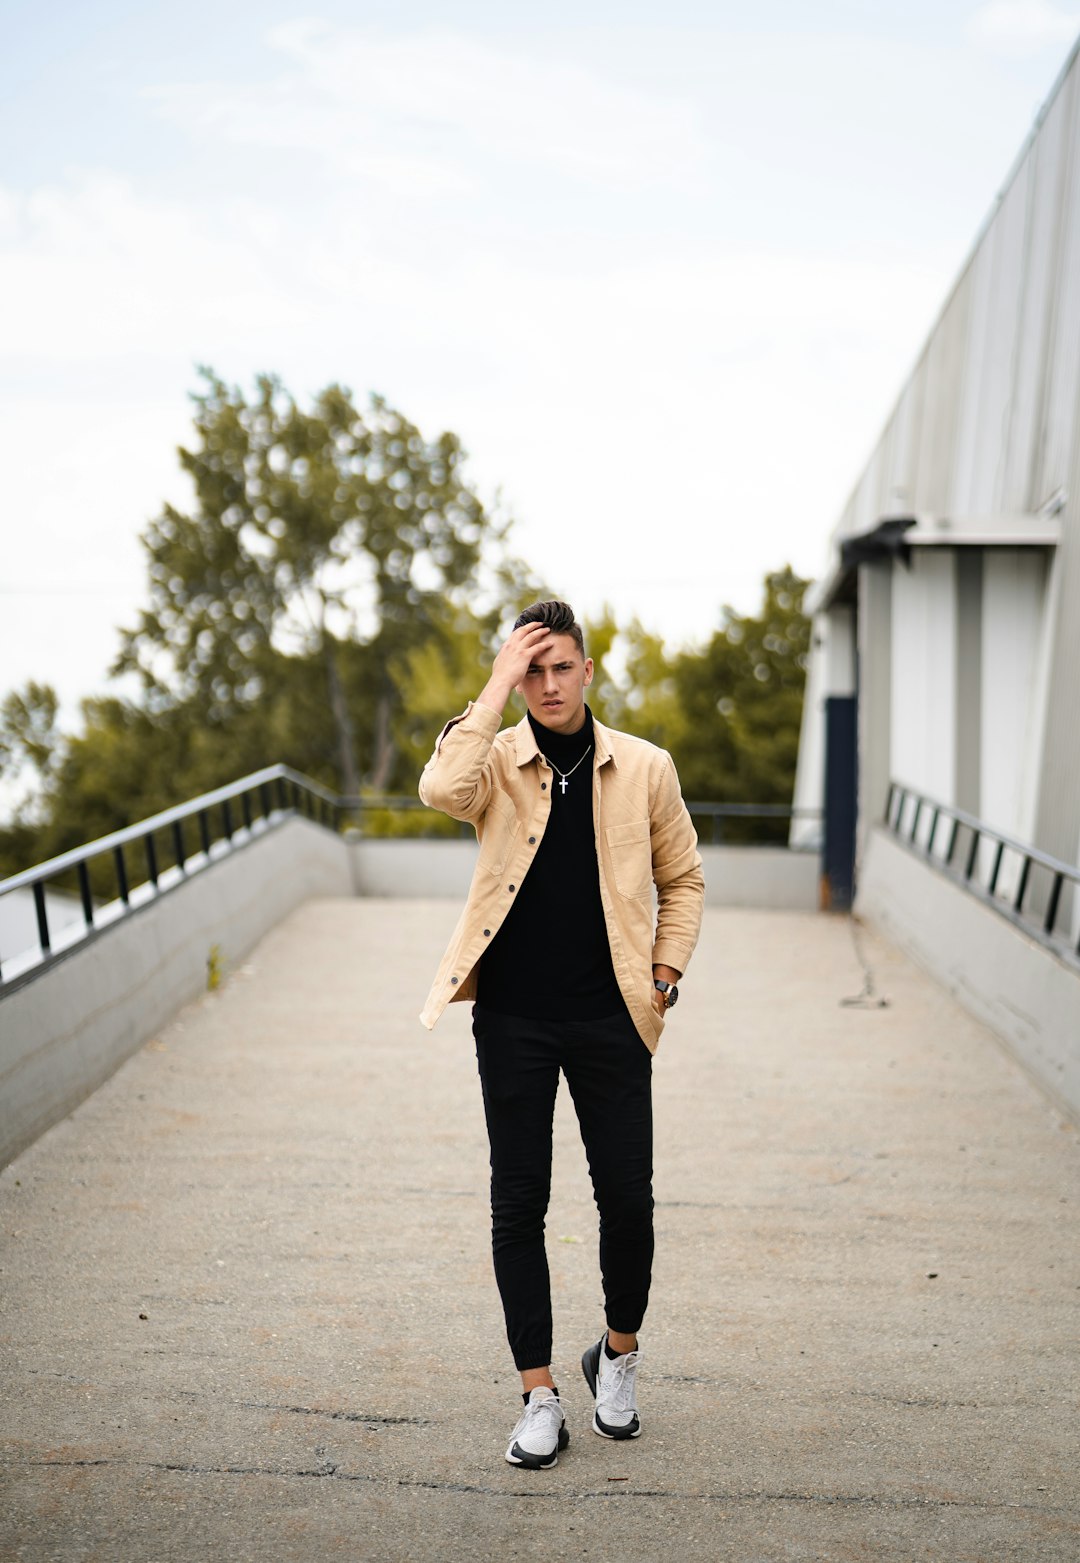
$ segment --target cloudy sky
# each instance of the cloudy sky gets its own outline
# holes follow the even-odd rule
[[[499,491],[517,519],[516,548],[584,613],[607,601],[680,643],[705,638],[726,602],[752,609],[764,571],[790,561],[807,575],[822,568],[827,533],[1080,28],[1080,8],[1047,0],[854,0],[642,3],[569,0],[392,4],[387,0],[228,1],[51,0],[47,6],[0,1],[0,527],[0,693],[34,676],[57,684],[70,712],[80,695],[104,689],[118,624],[131,621],[145,582],[137,534],[165,497],[184,503],[174,448],[187,437],[196,364],[208,363],[233,384],[275,370],[301,400],[331,380],[382,393],[431,434],[447,426],[462,435],[481,491]]]

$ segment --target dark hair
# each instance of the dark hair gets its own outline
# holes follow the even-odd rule
[[[584,642],[582,628],[576,621],[572,607],[567,603],[557,600],[546,600],[533,603],[520,612],[514,624],[515,629],[531,623],[543,624],[554,634],[569,634],[584,659]]]

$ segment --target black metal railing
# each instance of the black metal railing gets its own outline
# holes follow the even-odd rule
[[[11,986],[28,960],[34,975],[75,946],[187,880],[194,873],[296,814],[337,830],[342,810],[342,800],[318,783],[284,765],[274,765],[0,881],[0,897],[25,888],[32,891],[38,939],[37,952],[20,952],[13,973],[9,956],[0,965],[0,993]],[[45,891],[58,883],[77,886],[81,909],[81,923],[54,939]],[[92,877],[99,881],[106,866],[114,895],[92,895]],[[171,865],[162,867],[161,842],[167,843]]]
[[[724,844],[729,838],[726,829],[727,822],[746,823],[760,821],[776,825],[787,820],[789,829],[792,822],[799,820],[822,821],[822,809],[777,805],[745,804],[705,802],[687,802],[687,809],[693,818],[710,820],[709,844],[717,845]],[[731,842],[740,845],[788,845],[791,851],[820,852],[820,839],[804,845],[788,843],[778,829],[775,833],[758,833],[758,840]],[[704,844],[706,834],[699,830],[699,837]]]
[[[342,796],[338,801],[343,814],[349,817],[354,828],[363,836],[407,835],[412,838],[443,838],[454,835],[474,840],[475,834],[472,824],[452,820],[447,816],[431,809],[415,794],[370,794],[358,796]],[[403,831],[385,829],[387,816],[420,816]]]
[[[1080,958],[1080,939],[1065,928],[1074,910],[1071,904],[1080,886],[1080,868],[1018,841],[964,811],[932,799],[903,784],[891,782],[884,821],[895,836],[957,882],[1041,942],[1074,961]]]

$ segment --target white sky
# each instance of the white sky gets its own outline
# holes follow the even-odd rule
[[[53,0],[48,6],[0,1],[0,504],[0,693],[35,676],[58,686],[70,717],[78,697],[105,689],[119,623],[131,622],[145,582],[137,534],[165,497],[184,503],[174,447],[187,439],[198,362],[249,388],[256,371],[275,370],[302,400],[331,380],[384,394],[431,435],[448,426],[463,436],[481,492],[500,490],[517,519],[516,548],[585,614],[606,601],[679,643],[706,638],[726,602],[753,609],[763,573],[788,561],[808,575],[822,568],[827,535],[919,348],[1080,28],[1080,9],[1048,1],[880,0],[616,3],[325,3],[309,14],[279,0],[171,5],[123,0]]]

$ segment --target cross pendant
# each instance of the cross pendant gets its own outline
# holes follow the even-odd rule
[[[560,782],[560,788],[562,793],[565,794],[567,787],[567,777],[562,775]]]

